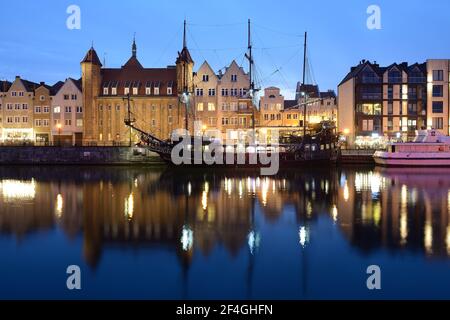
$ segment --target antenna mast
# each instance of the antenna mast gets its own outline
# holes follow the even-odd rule
[[[253,75],[253,61],[252,53],[251,32],[251,21],[252,20],[248,19],[248,51],[245,55],[249,62],[249,92],[251,100],[252,106],[252,118],[253,140],[254,143],[255,139],[255,112],[253,104],[254,91],[255,91],[253,78],[252,73]]]

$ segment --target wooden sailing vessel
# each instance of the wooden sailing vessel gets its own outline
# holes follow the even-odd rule
[[[259,144],[255,141],[251,141],[245,144],[235,145],[223,145],[218,147],[215,141],[205,140],[204,136],[195,136],[185,137],[188,141],[186,161],[180,165],[187,166],[219,166],[260,167],[269,166],[259,161],[254,161],[261,158],[261,154],[267,157],[277,156],[281,167],[294,167],[309,164],[331,164],[337,161],[339,150],[338,137],[334,125],[322,124],[320,128],[314,132],[308,132],[306,123],[307,93],[304,91],[305,102],[299,103],[297,107],[304,106],[303,135],[299,130],[289,135],[281,137],[279,143],[273,145]],[[125,120],[125,124],[140,134],[140,140],[137,145],[156,153],[166,162],[170,164],[176,164],[172,156],[174,150],[180,142],[176,142],[168,140],[165,141],[137,127],[131,115],[130,106],[130,100],[128,95],[128,116]],[[253,100],[257,91],[253,78],[253,68],[254,64],[252,51],[250,19],[248,25],[248,51],[245,56],[249,63],[249,97]],[[185,85],[179,101],[185,105],[185,130],[189,130],[188,115],[188,106],[191,93]],[[303,72],[303,84],[305,84],[306,60],[306,32],[305,34]],[[254,107],[253,110],[252,120],[253,140],[256,135]],[[213,164],[209,161],[205,161],[205,153],[214,158]],[[186,21],[184,27],[183,45],[186,46]],[[213,146],[215,151],[211,152]]]

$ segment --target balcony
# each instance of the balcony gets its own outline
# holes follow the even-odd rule
[[[413,84],[422,83],[426,83],[427,81],[426,82],[426,77],[422,77],[424,76],[420,77],[409,77],[408,79],[408,83],[415,83]]]

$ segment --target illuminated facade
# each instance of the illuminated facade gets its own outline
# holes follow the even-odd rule
[[[226,68],[224,72],[215,73],[207,62],[205,61],[194,75],[194,97],[195,119],[202,122],[204,134],[224,139],[237,139],[238,135],[238,130],[245,130],[253,127],[253,120],[258,126],[258,111],[254,106],[253,102],[249,94],[249,75],[234,61]],[[226,135],[228,129],[228,137]]]
[[[283,94],[282,96],[278,87],[269,87],[264,90],[264,95],[261,97],[259,106],[260,112],[259,131],[270,135],[270,131],[275,129],[280,131],[280,133],[286,132],[290,132],[294,130],[302,130],[304,122],[304,108],[303,103],[307,101],[306,116],[306,121],[307,125],[311,125],[319,123],[323,121],[330,121],[335,122],[337,117],[337,100],[334,91],[320,92],[318,86],[312,85],[301,86],[299,84],[297,90],[307,93],[307,98],[298,94],[295,100],[285,100]]]
[[[400,140],[407,141],[414,138],[416,129],[438,129],[448,136],[449,129],[449,60],[429,60],[425,63],[409,65],[407,63],[393,64],[387,67],[382,67],[375,63],[363,60],[358,66],[352,67],[350,72],[339,85],[339,110],[338,125],[339,131],[345,135],[349,145],[372,147],[384,143],[389,140]]]

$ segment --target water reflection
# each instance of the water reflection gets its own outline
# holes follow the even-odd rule
[[[101,260],[103,250],[110,246],[137,249],[150,246],[170,248],[177,255],[180,265],[186,267],[191,264],[195,253],[206,257],[219,248],[223,248],[234,258],[243,250],[254,256],[271,240],[271,232],[261,230],[263,222],[274,226],[284,223],[295,228],[297,241],[282,242],[283,249],[295,255],[297,250],[303,250],[316,241],[331,242],[327,234],[319,233],[313,225],[322,216],[339,229],[347,243],[364,255],[382,249],[394,252],[410,251],[430,257],[447,257],[450,253],[450,170],[366,169],[328,169],[285,171],[274,177],[259,177],[257,171],[198,171],[141,169],[135,168],[79,168],[75,171],[64,168],[2,168],[0,170],[0,234],[13,235],[22,242],[27,241],[27,235],[38,231],[60,229],[70,239],[82,235],[82,253],[85,261],[94,269]]]

